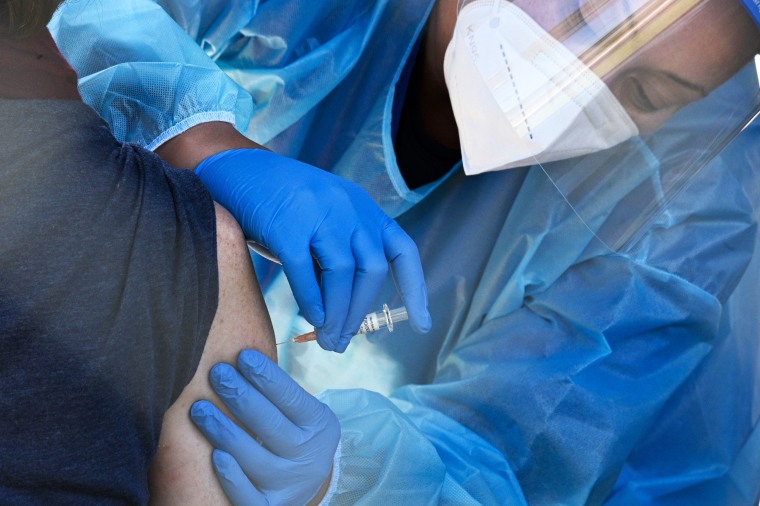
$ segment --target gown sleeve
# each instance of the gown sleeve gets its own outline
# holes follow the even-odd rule
[[[359,503],[416,490],[432,504],[600,504],[610,491],[629,452],[666,401],[706,355],[720,315],[719,300],[680,278],[617,256],[598,258],[572,268],[550,289],[515,312],[492,321],[466,337],[442,363],[433,384],[404,386],[388,398],[365,390],[326,391],[322,399],[340,416],[343,435],[336,503]]]
[[[49,27],[61,51],[79,75],[81,97],[107,121],[117,139],[154,149],[173,137],[198,124],[210,121],[221,121],[234,124],[239,131],[246,131],[253,108],[251,96],[223,72],[219,67],[158,3],[148,0],[102,0],[95,7],[89,2],[66,2],[57,12]]]

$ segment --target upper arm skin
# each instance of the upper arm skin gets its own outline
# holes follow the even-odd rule
[[[208,371],[221,360],[235,365],[237,354],[244,348],[258,349],[276,361],[276,351],[271,323],[253,272],[253,268],[242,232],[232,216],[222,207],[216,204],[219,287],[219,303],[197,371],[191,381],[165,415],[157,454],[151,466],[150,474],[151,504],[203,505],[228,503],[211,466],[211,446],[194,426],[189,417],[190,406],[198,399],[218,400],[208,383]]]

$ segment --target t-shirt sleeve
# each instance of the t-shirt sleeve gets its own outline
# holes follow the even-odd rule
[[[217,306],[218,284],[214,203],[194,173],[172,169],[149,151],[116,142],[103,122],[84,104],[50,101],[0,101],[3,116],[0,161],[3,183],[0,187],[0,377],[5,393],[1,402],[6,415],[0,423],[0,455],[14,455],[24,448],[25,458],[14,460],[11,473],[0,476],[2,502],[61,502],[63,488],[71,493],[72,503],[95,497],[98,505],[109,499],[139,503],[147,502],[147,467],[156,449],[163,414],[195,373]]]

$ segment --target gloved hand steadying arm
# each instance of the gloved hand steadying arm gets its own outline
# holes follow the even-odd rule
[[[285,372],[259,352],[244,350],[238,357],[238,370],[228,364],[217,364],[210,372],[211,385],[230,410],[249,432],[235,424],[208,401],[198,401],[191,407],[191,418],[214,447],[213,463],[222,488],[234,505],[307,504],[320,492],[330,476],[335,453],[340,437],[340,425],[332,411],[304,390]],[[250,435],[255,434],[259,441]]]
[[[214,199],[230,211],[240,223],[247,237],[267,248],[281,261],[297,302],[309,322],[316,327],[318,342],[326,350],[343,352],[366,314],[378,308],[370,307],[385,278],[390,262],[414,331],[427,332],[431,324],[427,304],[427,294],[419,254],[414,243],[395,221],[385,214],[366,192],[354,183],[307,164],[262,149],[232,149],[206,158],[195,169]],[[318,263],[321,277],[315,271],[313,259]]]

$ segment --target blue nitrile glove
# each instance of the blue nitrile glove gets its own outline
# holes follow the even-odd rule
[[[244,349],[238,357],[238,370],[228,364],[222,363],[213,367],[210,373],[211,385],[237,419],[245,426],[245,430],[234,423],[208,401],[198,401],[191,407],[191,418],[214,447],[213,462],[221,486],[234,505],[293,504],[304,505],[313,499],[330,475],[335,453],[340,437],[340,425],[334,413],[326,406],[304,390],[285,372],[259,352]]]
[[[310,165],[261,149],[236,149],[214,155],[201,162],[195,170],[215,200],[231,212],[238,221],[248,238],[264,246],[281,261],[297,302],[307,320],[317,328],[318,343],[326,350],[343,352],[365,316],[377,308],[371,307],[391,264],[396,282],[408,312],[411,326],[416,332],[428,332],[431,324],[427,303],[427,293],[417,246],[395,221],[385,214],[368,194],[356,184]],[[321,271],[321,284],[317,277],[312,257],[316,260]]]

